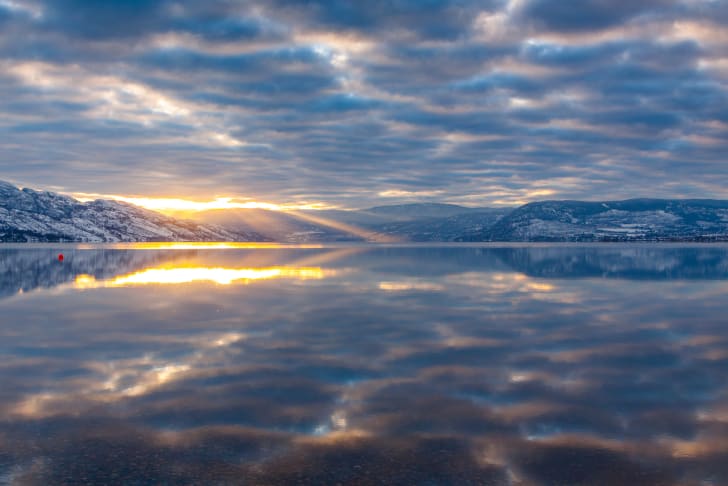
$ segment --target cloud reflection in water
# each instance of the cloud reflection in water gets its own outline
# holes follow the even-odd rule
[[[226,482],[373,483],[382,478],[404,483],[573,484],[691,484],[728,482],[728,332],[725,327],[728,249],[721,247],[615,247],[588,247],[303,249],[163,250],[78,250],[65,268],[76,272],[53,289],[41,289],[1,300],[0,348],[5,358],[0,364],[0,475],[21,482],[62,482],[84,476],[95,482]],[[2,256],[7,268],[35,269],[47,276],[44,253],[20,253]],[[79,262],[84,258],[98,262],[125,262],[103,273]],[[193,271],[183,278],[156,278],[162,269]]]

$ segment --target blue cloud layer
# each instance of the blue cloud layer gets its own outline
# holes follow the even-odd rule
[[[394,195],[391,201],[437,199],[468,204],[511,204],[542,198],[613,198],[637,196],[727,197],[728,109],[728,14],[719,1],[701,0],[627,2],[534,0],[474,2],[468,0],[255,2],[143,0],[98,2],[77,0],[43,1],[18,0],[0,5],[0,169],[5,180],[68,191],[157,195],[234,195],[278,202],[318,201],[355,208],[381,202],[379,194]]]

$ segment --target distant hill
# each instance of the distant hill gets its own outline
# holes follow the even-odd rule
[[[491,227],[499,218],[508,213],[511,209],[472,208],[449,204],[423,203],[375,207],[361,210],[337,210],[284,212],[257,209],[217,210],[197,214],[196,220],[221,226],[232,230],[264,233],[278,241],[293,243],[308,242],[379,241],[451,241],[467,232],[472,232]]]
[[[50,192],[20,189],[9,183],[0,181],[0,242],[133,242],[156,241],[259,241],[268,239],[262,235],[231,230],[190,221],[179,220],[129,204],[106,200],[100,200],[84,203],[69,197]]]
[[[18,188],[11,184],[0,182],[0,241],[22,242],[29,241],[85,241],[89,242],[148,241],[276,241],[288,243],[327,242],[477,242],[500,241],[529,242],[670,241],[728,241],[728,201],[695,199],[691,200],[641,199],[597,202],[571,201],[546,201],[530,203],[517,208],[470,208],[451,204],[425,203],[379,206],[361,210],[292,211],[288,212],[256,209],[215,210],[195,214],[195,221],[180,220],[122,202],[99,200],[85,203],[55,193]]]
[[[728,201],[714,200],[686,200],[633,199],[622,201],[587,202],[579,201],[547,201],[530,203],[513,210],[490,227],[463,234],[457,241],[717,241],[728,241]]]
[[[338,226],[340,221],[346,218],[332,218],[327,211],[306,211],[288,212],[259,209],[226,209],[222,210],[211,210],[198,213],[195,217],[196,221],[213,224],[235,232],[256,233],[262,233],[276,241],[289,243],[367,241],[365,237],[332,226]],[[346,211],[338,211],[335,213],[346,213]],[[331,222],[326,225],[324,221]]]
[[[728,241],[728,201],[714,200],[683,200],[634,199],[622,201],[588,202],[580,201],[547,201],[530,203],[517,208],[470,208],[456,205],[431,203],[384,206],[352,211],[299,211],[294,213],[266,212],[265,218],[251,210],[241,210],[235,214],[224,210],[210,221],[233,230],[256,231],[271,235],[275,240],[287,242],[364,241],[477,242],[500,241],[528,242],[653,241]],[[358,232],[349,231],[351,227],[358,228]]]
[[[376,225],[374,229],[380,234],[407,241],[426,242],[433,242],[440,241],[444,242],[453,241],[465,234],[470,234],[489,229],[513,209],[507,208],[478,208],[474,209],[464,208],[468,211],[458,213],[445,217],[437,217]]]

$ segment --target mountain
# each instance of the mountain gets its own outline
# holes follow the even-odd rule
[[[380,206],[360,210],[290,211],[274,211],[259,209],[218,210],[198,213],[193,221],[176,219],[126,203],[104,200],[83,203],[69,197],[50,192],[21,189],[0,180],[0,242],[40,241],[45,242],[196,241],[276,241],[288,243],[325,242],[394,242],[573,241],[728,241],[728,201],[700,199],[684,200],[644,199],[596,202],[572,201],[546,201],[530,203],[517,208],[472,208],[449,204],[427,203]]]
[[[728,201],[712,200],[686,200],[632,199],[623,201],[590,202],[574,201],[549,201],[529,203],[510,212],[489,228],[464,233],[456,241],[728,241]]]
[[[100,200],[84,203],[70,197],[50,192],[20,189],[9,183],[0,181],[0,242],[126,242],[149,241],[259,241],[268,239],[258,234],[235,231],[190,221],[178,220],[127,203],[105,200]]]
[[[447,217],[437,217],[400,222],[396,222],[376,225],[372,229],[379,234],[400,240],[418,242],[446,242],[453,241],[465,234],[472,234],[489,229],[498,221],[512,210],[511,209],[491,208],[462,208],[469,211],[462,213],[457,213]]]
[[[217,210],[200,213],[195,217],[197,221],[215,224],[232,230],[263,233],[278,241],[291,243],[312,242],[377,241],[451,241],[464,233],[478,231],[492,226],[499,218],[508,213],[511,209],[471,208],[449,204],[422,203],[374,207],[360,210],[349,210],[297,211],[287,212],[256,209]]]
[[[328,215],[329,211],[303,211],[289,212],[260,209],[226,209],[224,210],[211,210],[198,213],[195,217],[196,221],[218,225],[232,231],[243,232],[262,233],[276,241],[288,243],[367,241],[363,235],[342,229],[341,217],[335,219]],[[335,213],[348,213],[348,211],[338,211]],[[359,232],[355,227],[350,229]]]

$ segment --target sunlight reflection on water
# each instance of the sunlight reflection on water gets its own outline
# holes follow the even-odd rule
[[[221,285],[229,285],[233,283],[249,283],[256,280],[283,278],[293,278],[301,280],[316,279],[321,279],[334,274],[333,270],[327,271],[317,267],[277,267],[255,268],[167,267],[151,268],[134,273],[117,277],[107,281],[97,281],[94,276],[83,274],[76,276],[75,283],[76,288],[116,287],[136,285],[158,284],[158,285],[191,283],[196,282],[210,282]]]
[[[65,262],[57,262],[58,247],[0,248],[0,382],[0,476],[23,483],[114,482],[332,483],[375,482],[457,484],[673,484],[728,483],[728,300],[728,248],[720,246],[678,247],[668,246],[543,246],[465,247],[208,248],[124,248],[64,247]]]

